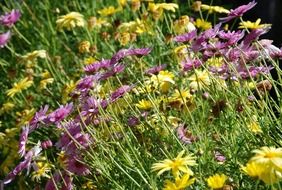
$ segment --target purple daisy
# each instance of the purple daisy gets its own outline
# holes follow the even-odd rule
[[[5,15],[0,16],[0,24],[2,24],[4,26],[11,27],[18,21],[21,16],[21,14],[19,10],[17,10],[13,9],[10,13],[6,13]]]
[[[65,106],[61,105],[58,109],[53,112],[52,112],[48,115],[46,121],[47,119],[47,123],[53,123],[57,124],[68,116],[71,112],[73,107],[73,103],[69,103],[71,104],[66,104]]]
[[[240,6],[233,10],[232,8],[230,12],[227,16],[228,17],[220,18],[221,21],[226,22],[227,22],[235,18],[237,18],[243,16],[243,14],[247,12],[249,10],[253,8],[257,3],[254,1],[251,2],[246,5],[244,5]]]
[[[180,35],[174,37],[173,40],[176,42],[185,42],[193,40],[197,35],[197,30],[193,30],[193,31]]]

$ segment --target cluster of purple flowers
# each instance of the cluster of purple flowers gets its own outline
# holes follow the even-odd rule
[[[19,19],[21,15],[19,10],[14,10],[14,9],[10,12],[0,16],[0,25],[4,26],[5,27],[11,28]],[[9,29],[8,31],[4,33],[0,33],[0,48],[3,48],[8,42],[11,36],[11,32]]]
[[[221,23],[208,30],[204,31],[199,34],[194,30],[188,33],[174,37],[174,41],[180,43],[187,43],[188,52],[194,52],[191,54],[186,56],[182,63],[183,71],[189,71],[204,66],[208,68],[211,73],[219,75],[222,79],[245,79],[258,76],[261,74],[268,74],[273,67],[266,64],[261,60],[265,60],[271,62],[272,59],[278,58],[282,58],[282,50],[274,46],[270,40],[258,40],[259,37],[269,31],[269,27],[255,29],[248,33],[244,31],[224,31],[221,27]],[[257,4],[253,1],[246,5],[241,6],[231,11],[226,18],[220,19],[223,21],[228,21],[241,16]],[[211,58],[222,58],[222,62],[221,65],[206,65],[207,61]]]
[[[46,184],[45,189],[52,190],[57,186],[59,186],[63,189],[71,189],[73,185],[72,182],[72,175],[82,176],[90,173],[89,167],[83,162],[83,154],[88,147],[96,141],[85,130],[86,126],[97,125],[100,120],[109,121],[109,118],[103,118],[99,117],[100,109],[106,109],[109,104],[113,103],[123,96],[133,88],[133,85],[123,85],[108,95],[108,98],[102,99],[94,95],[95,89],[99,83],[109,77],[111,77],[118,73],[122,72],[121,66],[125,69],[125,65],[120,64],[121,59],[127,56],[138,55],[146,55],[150,53],[151,49],[149,48],[145,48],[141,49],[124,49],[119,51],[110,59],[94,63],[92,65],[85,67],[86,76],[79,81],[71,95],[73,97],[74,103],[63,105],[48,114],[49,107],[47,106],[42,107],[34,116],[27,125],[22,128],[22,132],[19,141],[19,155],[24,158],[8,175],[3,181],[6,184],[10,183],[20,172],[26,169],[29,170],[31,165],[35,164],[34,161],[41,151],[52,147],[53,143],[50,139],[43,141],[30,150],[26,151],[26,146],[28,142],[28,136],[33,132],[43,127],[50,127],[55,126],[60,133],[60,137],[55,144],[55,146],[60,152],[64,152],[64,168],[56,170],[52,177]]]

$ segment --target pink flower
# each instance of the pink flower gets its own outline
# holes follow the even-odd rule
[[[0,48],[2,48],[6,45],[9,40],[11,36],[11,32],[9,30],[8,32],[0,34]]]
[[[8,27],[12,27],[14,23],[16,23],[19,19],[21,15],[20,11],[19,10],[15,10],[13,9],[10,13],[6,13],[5,15],[0,16],[0,24],[1,24]]]
[[[67,104],[64,106],[61,105],[60,108],[59,108],[53,112],[49,114],[47,118],[48,122],[49,123],[53,123],[57,124],[58,123],[64,119],[71,113],[73,106],[73,104],[71,103],[69,104]]]
[[[186,60],[182,62],[183,71],[192,71],[190,70],[195,69],[201,66],[202,65],[202,61],[201,61],[198,59],[194,59],[186,58]]]
[[[111,95],[110,98],[111,102],[113,102],[120,98],[126,93],[130,91],[133,87],[134,86],[124,85],[114,91]]]
[[[89,168],[84,163],[77,157],[70,157],[67,161],[67,167],[68,171],[77,175],[80,175],[81,176],[89,174],[90,172]]]
[[[221,163],[225,162],[226,159],[225,156],[220,153],[221,152],[215,151],[214,154],[215,160]]]
[[[30,124],[30,128],[29,133],[30,133],[36,129],[40,123],[43,123],[44,125],[44,122],[47,117],[46,113],[47,113],[49,106],[47,105],[43,106],[45,107],[41,107],[41,109],[37,112],[35,114],[33,118],[31,119]]]
[[[253,8],[257,3],[254,1],[251,2],[246,5],[244,5],[240,6],[233,10],[233,8],[230,12],[227,16],[228,17],[220,18],[221,21],[226,22],[227,22],[235,18],[243,16],[243,14],[247,12],[249,10]]]
[[[105,69],[109,67],[110,65],[110,61],[112,60],[106,59],[107,60],[102,59],[101,61],[93,63],[84,67],[84,71],[88,74],[94,73],[102,69]]]
[[[159,66],[155,66],[146,70],[145,73],[146,74],[158,74],[161,70],[165,69],[167,65],[165,64],[163,64]]]
[[[187,128],[184,127],[184,124],[180,125],[177,129],[177,135],[180,141],[181,141],[186,144],[191,144],[191,143],[196,141],[197,139],[198,141],[198,138],[194,136],[190,133],[188,132]]]
[[[197,30],[193,30],[193,31],[180,35],[177,36],[172,39],[176,42],[186,42],[192,40],[196,37],[197,33]]]
[[[146,55],[150,53],[151,52],[151,48],[143,48],[139,49],[122,49],[117,52],[111,59],[110,65],[113,65],[117,63],[123,58],[127,56],[136,55]]]

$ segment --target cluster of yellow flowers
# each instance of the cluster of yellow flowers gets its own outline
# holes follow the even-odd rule
[[[282,180],[282,148],[268,147],[263,147],[260,149],[254,150],[255,155],[250,159],[246,165],[247,166],[242,166],[241,169],[248,175],[254,178],[261,180],[265,183],[270,185],[278,182]]]
[[[165,172],[171,170],[175,181],[166,180],[165,183],[163,190],[176,190],[176,189],[180,190],[184,189],[189,186],[195,182],[195,178],[189,178],[193,175],[193,171],[188,167],[190,166],[194,166],[196,165],[195,156],[191,155],[184,156],[185,150],[182,150],[177,156],[177,157],[171,160],[170,159],[166,159],[158,163],[153,164],[152,169],[152,171],[158,171],[157,175],[159,176]]]

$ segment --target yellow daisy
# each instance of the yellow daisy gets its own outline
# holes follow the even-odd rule
[[[33,81],[29,80],[27,77],[23,79],[17,83],[14,83],[12,88],[6,91],[7,96],[12,97],[16,94],[20,92],[22,92],[22,90],[24,90],[30,87],[33,83]]]
[[[59,17],[59,18],[56,22],[58,30],[63,30],[61,29],[66,28],[68,30],[70,30],[76,27],[84,27],[85,25],[84,16],[81,14],[77,12],[71,12],[67,14]]]
[[[181,157],[184,155],[185,151],[186,150],[182,150],[177,156],[177,157],[172,160],[168,159],[166,159],[158,163],[153,164],[152,169],[154,171],[158,171],[157,175],[159,176],[160,175],[166,171],[172,170],[172,173],[175,178],[179,177],[181,171],[182,172],[186,174],[193,175],[193,173],[191,169],[187,166],[192,166],[196,165],[195,157],[191,156],[193,155],[188,155],[184,157]]]

